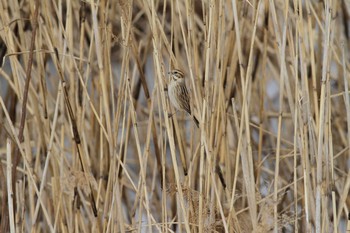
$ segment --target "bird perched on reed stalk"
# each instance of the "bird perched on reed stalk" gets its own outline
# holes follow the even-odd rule
[[[199,126],[199,122],[196,117],[192,115],[190,103],[190,96],[188,90],[186,86],[184,73],[181,70],[177,69],[173,69],[170,73],[169,71],[170,77],[170,82],[168,86],[168,93],[171,104],[176,108],[176,110],[186,111],[188,114],[192,116],[195,123],[198,128]]]

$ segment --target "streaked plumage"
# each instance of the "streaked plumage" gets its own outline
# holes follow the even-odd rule
[[[175,69],[170,72],[169,72],[171,80],[168,86],[168,93],[171,104],[178,110],[186,111],[186,112],[192,116],[192,114],[190,104],[190,96],[187,89],[184,77],[184,73],[177,69]],[[194,115],[193,118],[197,126],[198,127],[199,127],[199,123],[196,117]]]

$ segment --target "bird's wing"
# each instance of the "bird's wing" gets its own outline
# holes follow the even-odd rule
[[[179,95],[180,101],[179,101],[182,108],[183,109],[188,113],[191,115],[190,101],[190,97],[187,89],[185,85],[180,85],[181,90],[179,91],[181,91],[181,95]]]

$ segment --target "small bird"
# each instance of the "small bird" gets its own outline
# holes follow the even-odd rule
[[[181,110],[185,111],[190,115],[192,116],[194,121],[198,128],[199,126],[199,122],[196,117],[192,114],[190,104],[190,96],[187,89],[184,77],[184,73],[181,70],[175,69],[170,72],[169,72],[171,80],[168,86],[168,93],[171,104],[177,109],[175,110]]]

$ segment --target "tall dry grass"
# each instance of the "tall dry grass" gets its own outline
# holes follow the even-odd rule
[[[349,209],[350,169],[350,111],[349,88],[350,5],[347,1],[221,0],[192,1],[188,0],[44,1],[0,0],[0,56],[2,64],[0,71],[0,232],[343,232],[350,231]],[[179,112],[169,118],[173,110],[167,98],[168,71],[175,67],[186,73],[187,84],[191,91],[193,112],[200,121],[200,128],[195,127],[189,116]]]

